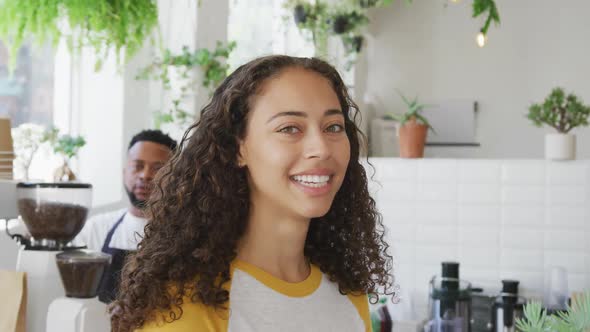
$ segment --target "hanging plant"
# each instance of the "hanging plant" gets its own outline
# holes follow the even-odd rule
[[[494,0],[473,0],[472,8],[473,12],[472,16],[474,18],[478,17],[487,12],[487,17],[485,22],[480,31],[484,36],[486,35],[491,23],[493,22],[497,25],[501,24],[500,23],[500,19],[498,10],[496,4]]]
[[[334,2],[328,6],[324,1],[316,0],[313,4],[307,0],[288,0],[285,4],[285,8],[293,10],[293,17],[298,29],[311,31],[316,49],[316,55],[324,56],[327,51],[327,37],[332,36],[339,36],[343,43],[349,60],[346,66],[350,68],[356,62],[356,56],[361,50],[363,42],[362,31],[370,23],[367,14],[368,9],[390,5],[395,0],[357,0]],[[480,32],[484,39],[492,21],[499,25],[500,19],[495,0],[473,0],[473,18],[478,17],[487,13],[487,18]],[[413,0],[405,0],[409,4]]]
[[[157,0],[4,0],[0,4],[0,37],[10,45],[11,64],[14,66],[17,51],[24,41],[29,38],[38,44],[50,43],[55,47],[61,38],[65,37],[70,51],[74,54],[80,54],[82,47],[88,46],[93,48],[98,58],[94,69],[99,70],[102,63],[108,55],[110,49],[115,49],[117,56],[117,62],[120,63],[120,53],[124,49],[126,60],[130,58],[140,49],[144,42],[158,25]]]
[[[191,73],[198,67],[202,72],[200,84],[211,92],[227,77],[229,68],[227,61],[231,52],[235,49],[236,45],[235,40],[226,44],[218,41],[214,50],[203,48],[192,51],[185,45],[179,54],[174,54],[168,49],[164,50],[162,57],[156,57],[149,66],[141,70],[135,79],[147,79],[156,80],[161,82],[165,90],[170,91],[174,95],[171,107],[168,111],[164,112],[160,111],[156,112],[154,120],[156,128],[160,128],[162,124],[169,123],[175,123],[182,127],[186,126],[192,119],[191,114],[185,110],[182,109],[180,105],[181,101],[194,92],[195,84],[199,84]],[[170,73],[173,69],[183,81],[177,91],[172,91]]]
[[[345,48],[347,58],[350,58],[346,67],[350,67],[354,63],[362,45],[362,30],[368,25],[369,21],[367,14],[367,9],[371,7],[385,6],[391,4],[394,0],[380,0],[362,1],[358,0],[343,2],[339,2],[328,4],[324,1],[318,0],[312,3],[307,0],[288,0],[284,5],[286,9],[293,11],[293,18],[297,26],[301,30],[305,30],[310,32],[316,49],[316,56],[324,58],[327,54],[327,45],[328,37],[333,36],[339,36]]]

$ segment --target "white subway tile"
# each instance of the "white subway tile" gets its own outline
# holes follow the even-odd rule
[[[498,184],[460,184],[458,190],[459,202],[464,203],[478,203],[495,204],[500,202],[501,196],[501,186]]]
[[[563,251],[547,250],[544,254],[544,265],[545,269],[549,268],[553,266],[561,266],[565,267],[568,273],[585,273],[585,260],[587,255],[581,252]]]
[[[428,286],[431,279],[434,275],[440,276],[441,272],[441,267],[440,262],[436,262],[429,264],[417,264],[415,268],[416,285],[418,289],[428,290]]]
[[[498,248],[485,248],[465,247],[461,247],[460,250],[459,260],[462,266],[467,266],[473,268],[485,268],[490,269],[499,270],[500,260],[500,256]]]
[[[418,225],[416,229],[416,245],[456,245],[457,241],[457,228],[454,226],[445,226],[423,225]]]
[[[542,250],[544,246],[544,233],[542,230],[530,229],[518,229],[505,227],[502,231],[501,236],[501,242],[502,248],[528,249],[535,250]]]
[[[544,204],[545,200],[545,186],[535,185],[520,186],[514,185],[507,185],[502,188],[502,202],[505,204]]]
[[[408,242],[412,245],[416,240],[416,225],[412,224],[396,224],[388,227],[387,235],[387,239],[391,239],[391,243],[395,243]]]
[[[586,236],[585,232],[575,231],[546,230],[545,233],[545,249],[570,250],[580,252],[584,252],[586,249]]]
[[[538,205],[507,205],[502,208],[502,222],[504,225],[519,226],[540,226],[544,225],[545,221],[545,207]]]
[[[390,202],[378,201],[377,205],[378,211],[382,214],[384,221],[394,224],[403,223],[409,223],[415,220],[415,209],[414,203],[410,202],[404,202],[394,201]]]
[[[441,261],[458,260],[461,264],[461,278],[472,281],[477,286],[501,288],[501,278],[513,278],[521,281],[521,294],[542,295],[544,270],[559,263],[568,269],[570,288],[590,288],[590,165],[587,161],[555,162],[540,160],[439,160],[425,159],[415,160],[383,158],[374,163],[376,168],[375,181],[370,181],[369,187],[375,198],[386,229],[386,241],[394,247],[388,251],[396,256],[396,272],[406,276],[407,293],[410,299],[427,292],[429,279],[434,274],[439,274]],[[420,305],[413,302],[410,307],[418,310]],[[421,298],[426,304],[427,296]],[[366,174],[371,175],[370,167]]]
[[[418,195],[417,199],[420,201],[441,202],[456,202],[457,198],[457,188],[456,184],[448,184],[420,183],[418,186]]]
[[[565,162],[550,162],[548,165],[548,179],[550,185],[583,185],[588,184],[590,180],[588,177],[589,171],[589,167],[587,163]]]
[[[379,192],[383,188],[382,184],[375,181],[369,179],[368,182],[368,190],[370,195],[371,195],[375,200]]]
[[[438,264],[444,261],[457,261],[458,257],[457,248],[456,246],[428,246],[420,245],[416,247],[416,263],[421,264]]]
[[[579,292],[586,291],[588,290],[590,286],[585,274],[580,274],[578,273],[574,274],[568,273],[568,288],[570,292]]]
[[[393,258],[397,262],[401,265],[409,265],[414,264],[415,256],[415,246],[412,244],[403,243],[399,242],[394,242],[390,244],[389,253]]]
[[[576,206],[572,207],[562,206],[551,206],[551,204],[548,208],[548,224],[554,227],[558,227],[564,229],[575,229],[579,228],[581,229],[585,228],[588,223],[589,218],[587,214],[588,209],[584,206]]]
[[[501,162],[496,160],[459,160],[459,170],[458,175],[459,183],[472,184],[496,184],[500,183],[501,177]]]
[[[465,247],[478,248],[493,248],[494,250],[498,250],[500,244],[500,240],[499,231],[498,227],[481,227],[459,226],[459,242],[461,246]]]
[[[457,211],[458,215],[458,222],[460,225],[487,226],[496,226],[501,224],[501,209],[500,205],[491,205],[473,204],[475,205],[460,204]]]
[[[376,171],[375,176],[383,181],[389,181],[393,180],[398,181],[415,181],[418,173],[418,163],[416,160],[404,159],[398,159],[391,161],[386,159],[382,159],[377,163],[373,163]],[[373,173],[368,166],[367,171],[368,178]]]
[[[587,203],[586,194],[586,188],[583,186],[552,186],[548,188],[549,192],[549,204],[555,205],[582,206]]]
[[[503,163],[502,172],[502,183],[509,185],[544,185],[546,181],[546,176],[545,172],[546,168],[544,163],[536,161],[507,161]]]
[[[501,289],[500,278],[500,271],[498,266],[492,266],[484,267],[474,266],[470,264],[465,264],[461,261],[460,274],[460,278],[471,282],[474,287],[483,287],[485,292],[488,294],[494,294]]]
[[[543,251],[541,250],[510,249],[503,248],[501,252],[501,266],[503,270],[512,270],[516,269],[521,270],[543,270]]]
[[[440,204],[420,204],[420,207],[417,207],[415,213],[416,222],[423,224],[446,225],[455,225],[457,217],[457,210],[456,206],[452,205]]]
[[[414,201],[416,197],[417,187],[416,182],[404,181],[399,181],[397,182],[391,181],[383,184],[383,188],[378,192],[376,197],[381,201],[391,202],[396,201],[401,202]]]
[[[418,167],[418,178],[420,182],[425,183],[457,183],[457,161],[452,159],[429,159],[427,160],[420,160]]]

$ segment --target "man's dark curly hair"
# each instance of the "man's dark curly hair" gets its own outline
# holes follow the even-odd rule
[[[145,141],[151,142],[163,145],[167,147],[173,152],[177,146],[177,142],[166,134],[159,130],[144,130],[133,136],[128,146],[128,150],[132,148],[134,144],[138,142]]]
[[[122,277],[120,291],[116,300],[110,307],[113,331],[132,331],[152,319],[177,320],[182,314],[181,305],[185,302],[198,302],[217,308],[225,308],[230,295],[222,286],[230,280],[230,263],[237,257],[236,246],[246,228],[250,205],[247,169],[238,166],[239,141],[245,137],[248,115],[251,109],[252,97],[257,94],[262,83],[279,75],[287,68],[299,68],[316,73],[329,81],[338,97],[345,120],[345,130],[350,142],[350,159],[343,183],[326,215],[311,220],[304,250],[305,256],[334,282],[338,283],[341,294],[369,294],[371,300],[376,301],[379,294],[393,294],[392,258],[387,253],[388,246],[383,240],[383,225],[375,204],[369,193],[367,176],[359,158],[362,134],[355,123],[358,108],[348,95],[347,88],[336,70],[326,62],[315,58],[301,58],[275,55],[256,59],[238,68],[216,89],[209,104],[201,111],[200,119],[188,129],[174,155],[157,175],[156,186],[148,202],[148,223],[145,229],[145,235],[137,251],[129,256]]]

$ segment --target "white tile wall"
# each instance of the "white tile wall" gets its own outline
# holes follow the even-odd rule
[[[371,158],[370,162],[375,166],[374,182],[369,183],[382,215],[396,263],[395,270],[402,300],[393,311],[395,319],[420,319],[426,310],[428,282],[432,275],[439,273],[442,260],[456,260],[460,262],[462,277],[489,290],[500,288],[502,277],[521,280],[521,290],[525,296],[541,297],[546,270],[555,265],[567,268],[570,291],[590,289],[590,160],[555,162],[540,160],[496,160]]]

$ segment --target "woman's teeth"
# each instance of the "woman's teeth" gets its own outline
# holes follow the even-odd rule
[[[306,186],[316,188],[322,187],[326,185],[330,179],[330,175],[295,175],[297,176],[292,176],[292,179]]]

